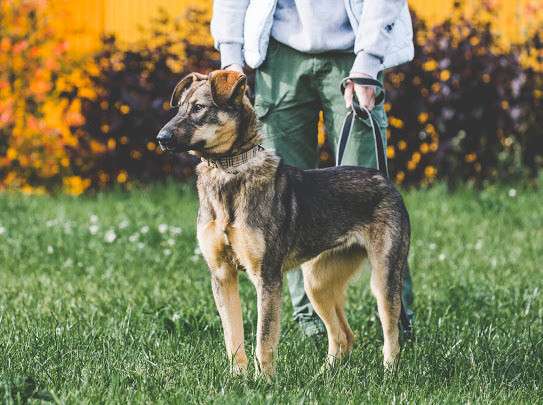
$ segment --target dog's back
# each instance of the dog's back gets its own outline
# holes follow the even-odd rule
[[[310,170],[301,170],[287,165],[278,167],[277,176],[286,176],[288,185],[278,192],[290,194],[282,197],[282,201],[291,201],[292,220],[296,237],[292,248],[301,254],[301,259],[310,259],[325,250],[333,248],[345,243],[346,238],[352,236],[354,232],[379,232],[378,227],[395,228],[409,234],[409,218],[401,196],[389,180],[377,170],[350,166]]]

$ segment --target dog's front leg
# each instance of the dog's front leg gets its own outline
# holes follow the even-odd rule
[[[257,331],[256,353],[255,364],[256,371],[267,379],[271,378],[275,372],[274,359],[280,335],[280,320],[282,281],[282,277],[280,271],[272,277],[263,277],[256,282],[258,312]]]
[[[234,374],[240,374],[246,371],[248,362],[244,347],[244,332],[240,299],[238,285],[238,277],[237,270],[225,263],[218,268],[212,271],[212,289],[217,308],[219,312],[224,332],[224,338],[228,357]]]

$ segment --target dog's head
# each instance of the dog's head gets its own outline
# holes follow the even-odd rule
[[[189,74],[177,84],[171,98],[171,105],[178,108],[178,112],[160,131],[157,137],[158,142],[164,150],[180,152],[185,151],[190,151],[199,156],[208,157],[224,156],[231,152],[235,144],[240,141],[240,135],[248,110],[253,111],[249,101],[245,94],[246,90],[246,77],[241,73],[232,71],[218,70],[211,73],[207,76],[196,73]]]

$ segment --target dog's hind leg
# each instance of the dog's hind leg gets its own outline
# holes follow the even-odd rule
[[[399,340],[399,322],[401,306],[401,297],[403,269],[405,265],[406,255],[399,232],[389,228],[385,230],[381,227],[378,232],[374,232],[368,251],[368,256],[370,260],[372,269],[371,280],[371,289],[377,301],[378,311],[383,331],[384,344],[383,348],[384,366],[389,369],[396,365],[400,351]]]
[[[347,321],[344,310],[346,291],[350,278],[361,268],[363,257],[363,250],[358,246],[340,250],[325,252],[314,259],[302,265],[304,276],[304,284],[308,295],[317,313],[324,322],[328,337],[328,363],[332,364],[351,350],[354,342],[354,335]]]

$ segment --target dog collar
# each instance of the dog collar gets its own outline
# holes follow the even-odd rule
[[[259,152],[265,150],[261,145],[257,145],[245,152],[237,155],[221,157],[220,158],[212,159],[201,158],[208,166],[218,168],[231,173],[237,173],[236,168],[246,163],[251,159],[255,157]]]

